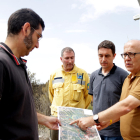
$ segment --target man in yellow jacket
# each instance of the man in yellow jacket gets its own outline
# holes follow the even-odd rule
[[[89,83],[89,77],[86,71],[77,67],[74,63],[75,63],[75,53],[73,49],[69,47],[67,47],[62,49],[60,58],[63,64],[61,68],[57,70],[52,74],[51,73],[49,84],[49,97],[51,104],[52,102],[51,109],[51,115],[57,117],[57,106],[63,106],[80,108],[87,109],[91,101],[91,97],[88,93]],[[52,132],[51,130],[51,136],[52,140],[57,140],[58,138],[58,132],[57,130],[53,130]]]

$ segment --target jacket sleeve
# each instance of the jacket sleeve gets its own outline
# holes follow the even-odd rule
[[[53,76],[51,74],[49,82],[49,99],[52,104],[54,94],[53,85],[52,87]]]
[[[91,102],[92,96],[88,94],[89,86],[89,77],[87,73],[85,73],[85,87],[84,94],[85,102],[85,106],[86,110]]]

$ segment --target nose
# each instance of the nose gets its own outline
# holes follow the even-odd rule
[[[102,60],[105,61],[106,59],[105,55],[104,57],[103,55]]]
[[[69,63],[73,62],[72,61],[71,57],[69,60]]]
[[[39,43],[38,41],[35,45],[36,48],[39,48]]]
[[[131,59],[127,54],[126,57],[123,59],[128,60],[129,59],[130,60]]]

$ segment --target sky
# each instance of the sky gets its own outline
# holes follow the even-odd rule
[[[43,32],[43,37],[39,43],[39,48],[32,51],[29,55],[24,57],[24,59],[27,59],[27,67],[31,72],[36,74],[36,79],[41,81],[39,83],[46,83],[49,79],[52,72],[61,67],[62,64],[60,58],[61,54],[61,50],[65,47],[70,47],[74,49],[75,53],[75,65],[85,70],[90,74],[101,67],[98,60],[98,53],[97,48],[100,43],[105,40],[109,40],[113,42],[116,47],[116,56],[113,62],[118,66],[126,70],[124,64],[124,62],[120,55],[123,51],[124,44],[129,40],[134,39],[140,39],[140,25],[139,20],[134,21],[133,16],[140,14],[140,8],[139,4],[137,0],[3,0],[5,1],[0,0],[1,1],[0,16],[0,42],[5,42],[7,34],[7,22],[10,15],[17,10],[23,8],[30,8],[40,15],[40,17],[44,20],[45,24],[45,29]]]

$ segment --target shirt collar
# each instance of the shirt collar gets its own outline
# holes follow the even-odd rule
[[[117,67],[114,62],[113,65],[113,66],[109,73],[107,75],[113,74],[115,71]],[[99,75],[103,75],[102,72],[102,67],[101,67],[98,73]]]
[[[13,53],[9,47],[5,44],[1,42],[0,45],[0,47],[6,51],[13,59],[16,64],[16,65],[20,65],[24,63],[25,65],[27,62],[27,60],[20,58],[18,59]]]
[[[139,72],[134,75],[136,76],[133,76],[133,78],[136,77],[140,77],[140,70]],[[128,78],[132,78],[132,73],[131,72],[128,76]]]

